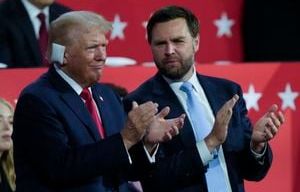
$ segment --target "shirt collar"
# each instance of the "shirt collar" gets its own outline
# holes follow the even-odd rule
[[[21,0],[31,20],[36,18],[39,13],[42,12],[45,14],[46,18],[49,18],[49,6],[48,6],[43,9],[42,10],[37,7],[31,3],[27,0]]]
[[[199,93],[200,89],[199,91],[199,86],[196,85],[199,85],[198,79],[196,73],[196,69],[194,65],[193,67],[193,73],[190,79],[187,80],[187,82],[190,82],[193,86],[193,87],[196,91],[197,92]],[[163,77],[171,87],[177,89],[177,90],[180,89],[181,85],[185,82],[183,81],[179,81],[173,80],[164,76]]]
[[[78,95],[80,95],[83,89],[77,82],[70,77],[63,71],[58,67],[59,66],[54,65],[56,72],[67,82]],[[89,89],[91,92],[90,88]]]

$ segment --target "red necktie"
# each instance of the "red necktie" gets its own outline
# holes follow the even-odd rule
[[[48,41],[48,34],[46,26],[45,14],[41,12],[42,13],[39,13],[37,17],[38,17],[41,23],[39,31],[39,40],[38,40],[41,53],[42,59],[42,64],[43,66],[47,66],[48,65],[48,61],[46,60],[46,56]]]
[[[105,134],[104,132],[104,128],[103,128],[101,120],[97,112],[97,107],[96,105],[93,101],[90,91],[89,92],[88,88],[84,88],[80,95],[85,101],[85,104],[88,110],[89,111],[92,118],[97,126],[98,129],[101,137],[103,139]]]

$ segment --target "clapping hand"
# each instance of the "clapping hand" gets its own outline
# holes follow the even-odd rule
[[[181,114],[181,115],[175,118],[169,119],[165,119],[165,117],[169,114],[170,110],[170,108],[169,107],[165,107],[157,114],[155,116],[152,122],[147,130],[144,140],[144,144],[150,154],[152,150],[156,145],[156,144],[170,140],[179,133],[180,129],[182,128],[184,124],[185,114]]]
[[[155,116],[152,122],[147,130],[145,141],[146,141],[153,144],[170,140],[172,139],[172,137],[178,134],[180,129],[183,127],[185,117],[185,113],[176,118],[169,119],[165,119],[165,117],[169,114],[170,110],[170,108],[169,107],[165,107],[157,114]]]
[[[266,142],[274,138],[277,133],[278,133],[279,129],[279,128],[283,123],[285,120],[283,113],[279,110],[278,111],[278,106],[274,103],[269,109],[267,113],[266,113],[258,120],[254,126],[252,135],[251,140],[251,145],[253,149],[257,152],[260,152],[263,148],[264,147]]]
[[[231,99],[227,101],[217,113],[216,119],[212,130],[210,134],[205,138],[206,145],[207,145],[209,150],[211,151],[213,150],[220,145],[226,140],[228,131],[228,124],[229,124],[233,111],[232,113],[233,108],[238,100],[240,98],[239,97],[236,93]]]
[[[154,117],[158,110],[157,111],[158,104],[157,104],[150,101],[139,105],[135,102],[132,103],[132,109],[128,114],[127,123],[126,121],[125,127],[121,132],[122,137],[126,148],[128,149],[143,138],[146,132],[146,130],[150,125],[153,121]]]

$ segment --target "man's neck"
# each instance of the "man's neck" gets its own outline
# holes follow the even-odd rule
[[[27,0],[28,2],[37,8],[41,10],[42,10],[48,6],[46,5],[41,4],[37,3],[32,2],[34,1],[28,0]]]

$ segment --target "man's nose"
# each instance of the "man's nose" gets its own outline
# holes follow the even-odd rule
[[[175,53],[175,48],[173,44],[171,43],[167,43],[165,49],[165,54],[167,55],[171,55]]]
[[[106,47],[100,46],[98,46],[95,51],[95,58],[97,59],[102,58],[106,58]]]
[[[8,130],[11,129],[11,125],[12,127],[10,120],[5,118],[3,119],[2,119],[1,123],[3,127],[4,130]]]

